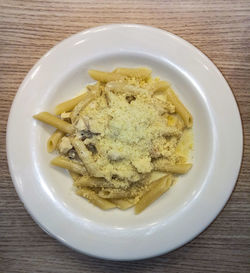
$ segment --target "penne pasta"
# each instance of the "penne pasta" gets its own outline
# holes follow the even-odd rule
[[[144,94],[148,93],[148,90],[135,86],[131,85],[121,82],[108,82],[105,88],[106,91],[114,91],[114,92],[119,94],[120,93],[125,93],[131,95],[136,95],[146,93]]]
[[[176,111],[181,117],[183,120],[187,128],[191,128],[193,123],[193,119],[191,114],[190,113],[187,109],[179,99],[172,89],[173,88],[168,88],[167,91],[167,97],[170,102],[175,105]]]
[[[33,116],[34,118],[50,125],[56,128],[65,133],[71,134],[74,132],[74,128],[73,125],[65,121],[58,118],[47,112],[42,112]]]
[[[110,189],[104,189],[100,191],[99,190],[98,195],[101,197],[105,199],[116,198],[123,198],[132,197],[130,193],[128,191],[119,189],[115,190],[117,189],[108,190]]]
[[[116,205],[109,201],[100,197],[93,191],[87,188],[81,188],[83,189],[78,189],[76,192],[77,194],[86,198],[92,203],[96,206],[97,206],[102,209],[105,210],[111,209],[116,207]]]
[[[58,115],[64,112],[67,112],[73,110],[73,109],[77,104],[83,100],[84,100],[90,95],[87,92],[70,100],[68,100],[57,105],[54,110],[56,115]]]
[[[120,67],[122,68],[117,68],[112,72],[119,74],[129,77],[134,78],[146,79],[150,77],[152,71],[149,69],[144,67],[140,68],[124,68]]]
[[[91,84],[87,86],[86,87],[88,91],[93,92],[98,94],[100,93],[100,89],[102,89],[102,84],[99,82],[95,83],[97,84]]]
[[[68,121],[66,122],[71,122],[71,111],[69,112],[64,112],[60,114],[60,118],[63,120]]]
[[[73,124],[76,120],[81,111],[91,102],[93,101],[96,95],[97,94],[93,93],[87,92],[85,97],[84,100],[80,101],[80,103],[78,103],[71,113],[71,120]]]
[[[52,152],[56,149],[59,142],[64,135],[64,132],[61,131],[57,129],[50,137],[47,142],[47,150],[50,154]]]
[[[77,181],[81,176],[77,173],[69,170],[69,172],[73,180],[73,181]]]
[[[86,172],[86,170],[82,164],[75,161],[71,160],[68,158],[64,156],[59,156],[52,159],[51,164],[59,167],[64,168],[78,174],[84,175]]]
[[[99,170],[96,165],[96,163],[93,158],[90,151],[86,148],[85,144],[80,140],[76,138],[72,141],[73,146],[77,152],[77,153],[87,170],[90,175],[97,177],[103,177],[103,175]]]
[[[104,178],[91,177],[87,174],[85,174],[75,181],[74,185],[78,187],[87,187],[94,188],[101,187],[103,188],[108,187],[112,187],[112,184],[108,183]]]
[[[193,164],[188,163],[182,164],[170,165],[167,160],[163,159],[157,159],[159,160],[155,160],[153,164],[154,164],[154,170],[165,172],[167,172],[177,174],[184,174],[188,172],[191,169],[192,165]]]
[[[167,91],[167,90],[170,86],[170,84],[168,82],[164,81],[157,81],[159,82],[155,82],[152,86],[152,92],[157,93],[155,92],[160,92]]]
[[[134,207],[134,204],[125,199],[112,199],[108,200],[110,201],[116,205],[116,207],[118,207],[120,209],[125,210],[132,207],[133,205]]]
[[[95,70],[89,70],[88,72],[91,77],[95,80],[106,83],[112,81],[120,80],[125,78],[125,76],[123,75],[111,72],[106,72]]]
[[[177,114],[175,115],[168,115],[167,118],[167,122],[168,126],[173,127],[175,127],[180,130],[183,130],[185,126],[183,119]]]
[[[145,193],[143,195],[135,206],[135,214],[139,214],[141,212],[152,203],[156,200],[164,193],[169,189],[172,183],[172,177],[169,175],[167,175],[151,183],[148,188],[148,191]]]

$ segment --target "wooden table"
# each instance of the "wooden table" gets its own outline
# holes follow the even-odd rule
[[[57,0],[53,1],[16,1],[0,0],[0,117],[0,149],[1,153],[0,166],[0,272],[61,272],[191,272],[250,272],[250,229],[249,225],[250,221],[249,193],[250,189],[249,173],[250,150],[249,146],[250,132],[250,1],[216,1],[200,0],[180,1],[148,0],[134,1],[130,0],[82,1]],[[245,142],[243,162],[237,185],[229,201],[217,219],[197,238],[185,246],[171,253],[152,259],[133,262],[116,262],[106,261],[79,254],[64,246],[44,233],[27,213],[17,195],[14,188],[9,174],[5,150],[5,137],[7,120],[10,107],[19,86],[26,74],[39,58],[60,41],[73,34],[88,28],[109,23],[137,23],[150,25],[167,30],[180,36],[193,44],[206,54],[218,67],[224,75],[231,87],[238,103],[243,121]]]

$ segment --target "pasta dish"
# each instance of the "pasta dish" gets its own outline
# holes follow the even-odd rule
[[[89,70],[89,74],[97,83],[86,86],[86,90],[82,94],[56,106],[54,115],[47,112],[41,112],[33,117],[55,127],[56,131],[52,134],[47,143],[48,152],[58,151],[59,155],[52,160],[51,164],[67,169],[72,177],[76,194],[85,198],[98,207],[105,210],[113,208],[126,209],[135,206],[136,215],[141,212],[170,188],[177,176],[188,172],[193,165],[188,162],[189,158],[188,154],[192,146],[191,136],[193,120],[190,113],[177,96],[168,82],[151,77],[151,69],[144,68],[117,68],[111,72]]]

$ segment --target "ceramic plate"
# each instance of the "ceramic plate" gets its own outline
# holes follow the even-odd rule
[[[162,30],[146,26],[145,25],[105,25],[76,34],[61,42],[41,58],[28,74],[18,90],[10,112],[7,133],[7,150],[9,167],[15,188],[26,209],[37,223],[46,231],[61,242],[80,252],[101,258],[117,260],[131,260],[147,258],[165,253],[177,248],[191,240],[206,228],[215,218],[228,200],[237,179],[242,157],[242,125],[236,102],[228,85],[222,75],[212,62],[194,46],[177,36]],[[189,173],[179,178],[177,183],[165,194],[139,215],[134,215],[133,208],[126,211],[115,210],[103,211],[73,193],[72,182],[67,172],[49,164],[54,155],[46,152],[46,141],[54,129],[33,119],[32,115],[41,111],[52,111],[55,105],[76,95],[87,84],[93,82],[87,74],[89,68],[109,71],[118,66],[134,67],[139,66],[147,66],[151,68],[154,76],[170,81],[180,98],[191,112],[194,118],[194,143],[193,168]]]

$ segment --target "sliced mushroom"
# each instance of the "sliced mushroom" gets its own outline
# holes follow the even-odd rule
[[[83,141],[88,138],[92,138],[94,136],[100,135],[100,133],[91,132],[90,130],[82,130],[80,131],[81,137],[81,138]]]
[[[69,150],[68,153],[68,157],[71,159],[75,159],[77,155],[77,154],[74,148],[73,148]]]

